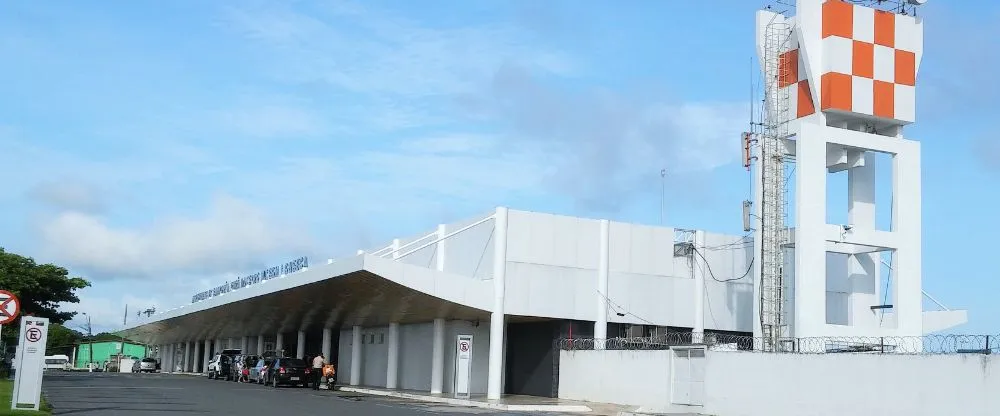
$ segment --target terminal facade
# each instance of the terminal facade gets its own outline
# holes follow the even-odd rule
[[[425,235],[394,240],[383,248],[338,260],[328,260],[293,273],[248,285],[145,318],[122,330],[131,339],[160,346],[166,371],[202,371],[210,356],[226,348],[239,348],[252,353],[281,349],[291,356],[323,354],[337,364],[340,383],[447,393],[453,388],[456,336],[473,334],[472,393],[497,397],[503,393],[554,396],[553,349],[555,340],[568,337],[607,338],[648,336],[669,331],[709,332],[750,335],[753,330],[752,242],[750,237],[512,210],[502,207],[487,215],[453,224],[443,224]]]

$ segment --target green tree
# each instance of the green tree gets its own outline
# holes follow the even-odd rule
[[[70,277],[67,269],[51,264],[38,264],[31,258],[7,252],[0,248],[0,289],[7,290],[13,293],[19,298],[21,307],[21,316],[28,315],[48,318],[52,324],[61,324],[73,318],[77,313],[58,310],[61,303],[78,303],[79,299],[75,291],[91,286],[88,281],[78,277]],[[4,340],[11,340],[17,337],[16,331],[4,331]],[[19,319],[12,323],[16,329],[19,324]]]
[[[79,332],[59,324],[52,324],[49,328],[46,349],[46,355],[65,354],[70,355],[74,346],[85,336]]]

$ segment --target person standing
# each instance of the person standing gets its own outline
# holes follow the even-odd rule
[[[323,372],[323,368],[325,364],[327,364],[326,360],[322,353],[321,353],[312,359],[312,370],[311,374],[312,378],[312,386],[313,390],[318,390]]]

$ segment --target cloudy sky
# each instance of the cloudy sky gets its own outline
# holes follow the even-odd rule
[[[660,169],[667,169],[667,224],[741,234],[740,201],[748,197],[749,178],[740,163],[739,134],[749,122],[753,45],[753,14],[760,2],[731,0],[678,2],[652,0],[614,1],[270,1],[212,2],[180,0],[169,2],[15,2],[0,15],[0,173],[5,179],[0,199],[0,244],[8,250],[64,265],[94,282],[74,309],[89,312],[101,329],[120,324],[124,308],[170,307],[189,301],[191,294],[242,273],[302,255],[336,258],[504,205],[516,208],[648,223],[660,222]],[[971,309],[971,322],[962,332],[1000,333],[993,294],[1000,292],[998,272],[981,261],[992,257],[993,234],[1000,226],[994,208],[1000,197],[1000,140],[986,121],[997,114],[1000,89],[993,72],[1000,62],[996,47],[1000,7],[995,2],[931,2],[920,11],[927,19],[927,48],[919,80],[918,123],[906,131],[924,144],[924,287],[948,305]]]

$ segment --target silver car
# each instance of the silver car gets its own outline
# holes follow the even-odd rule
[[[140,360],[135,361],[132,368],[132,372],[136,373],[147,372],[151,373],[156,371],[157,366],[157,362],[155,358],[151,358],[147,357]]]

